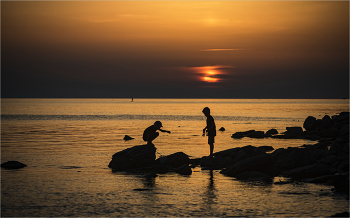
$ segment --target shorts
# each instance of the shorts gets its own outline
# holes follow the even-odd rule
[[[214,143],[214,137],[216,136],[208,136],[208,144],[210,144]]]

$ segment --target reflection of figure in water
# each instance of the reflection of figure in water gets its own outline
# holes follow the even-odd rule
[[[162,123],[160,121],[156,121],[155,123],[144,130],[143,136],[143,140],[147,142],[148,145],[153,145],[152,141],[159,136],[159,133],[155,131],[157,131],[158,130],[162,132],[166,132],[170,134],[171,133],[170,131],[159,129],[162,127]]]
[[[209,181],[205,191],[205,194],[203,200],[206,206],[206,209],[211,212],[209,216],[211,216],[217,213],[216,208],[214,205],[217,203],[215,200],[217,197],[215,193],[216,191],[214,184],[213,170],[210,170],[209,173]]]
[[[207,124],[207,125],[203,130],[203,135],[204,137],[206,131],[207,133],[208,139],[208,143],[210,146],[210,157],[213,157],[214,143],[214,138],[216,135],[216,128],[215,124],[214,119],[210,114],[210,109],[207,107],[205,107],[202,111],[207,118],[206,122]]]

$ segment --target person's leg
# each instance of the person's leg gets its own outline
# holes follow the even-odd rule
[[[208,136],[208,143],[210,146],[210,157],[213,157],[214,143],[214,136]]]
[[[210,145],[210,157],[213,157],[214,144],[212,143],[208,145]]]
[[[155,134],[150,135],[148,142],[148,144],[152,144],[152,141],[158,137],[159,135],[159,133],[157,132],[153,133]]]

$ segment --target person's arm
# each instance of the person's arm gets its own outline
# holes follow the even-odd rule
[[[172,132],[165,130],[159,129],[159,131],[164,132],[166,132],[170,134]]]

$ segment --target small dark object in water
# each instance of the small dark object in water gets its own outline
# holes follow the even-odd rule
[[[131,137],[127,135],[125,135],[123,139],[126,141],[134,139],[134,138]]]
[[[1,163],[1,167],[5,168],[6,169],[18,169],[28,166],[20,162],[16,161],[9,161],[7,162],[6,162],[2,164]]]
[[[226,128],[222,127],[218,130],[221,131],[225,131],[225,129]]]

